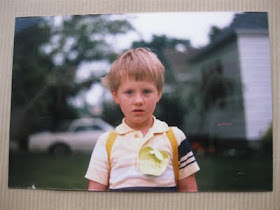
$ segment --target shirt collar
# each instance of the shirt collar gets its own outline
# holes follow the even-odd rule
[[[168,124],[164,122],[157,119],[153,116],[154,122],[150,130],[153,133],[161,133],[165,132],[169,130]],[[119,126],[116,127],[116,130],[117,134],[122,135],[131,132],[135,131],[135,130],[128,126],[125,122],[125,118],[124,118]]]

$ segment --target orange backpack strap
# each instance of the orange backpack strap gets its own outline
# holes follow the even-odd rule
[[[170,142],[172,148],[173,156],[173,167],[175,179],[176,185],[178,186],[179,169],[178,164],[178,146],[176,138],[171,127],[169,127],[169,129],[166,133],[167,136]]]
[[[111,131],[109,134],[106,144],[106,148],[108,160],[108,168],[109,166],[108,175],[108,182],[107,186],[109,189],[110,170],[111,172],[111,151],[114,143],[117,136],[117,133],[115,131]]]

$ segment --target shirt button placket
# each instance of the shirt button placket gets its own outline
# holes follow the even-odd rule
[[[135,133],[134,136],[136,153],[135,158],[135,167],[138,168],[138,155],[141,148],[140,149],[141,143],[141,135],[140,135],[137,133]]]

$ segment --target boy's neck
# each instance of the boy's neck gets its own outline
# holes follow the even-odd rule
[[[126,123],[126,119],[125,122],[126,124],[133,129],[137,131],[141,131],[143,136],[144,136],[148,133],[149,129],[153,126],[154,122],[154,117],[153,117],[148,121],[146,121],[140,124],[135,124],[127,122]]]

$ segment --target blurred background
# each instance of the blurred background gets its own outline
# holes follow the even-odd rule
[[[121,122],[123,116],[119,108],[113,101],[109,91],[102,86],[100,80],[109,70],[111,64],[120,53],[130,48],[148,47],[154,51],[165,66],[165,85],[162,98],[155,111],[156,118],[166,121],[170,126],[176,125],[185,132],[196,156],[201,169],[196,175],[200,191],[272,191],[272,105],[269,38],[267,13],[259,12],[236,13],[232,12],[196,12],[194,13],[150,13],[103,15],[64,16],[46,17],[26,17],[16,18],[15,23],[10,132],[9,163],[9,187],[13,188],[86,190],[88,182],[84,177],[89,161],[91,152],[101,133],[111,130]]]

